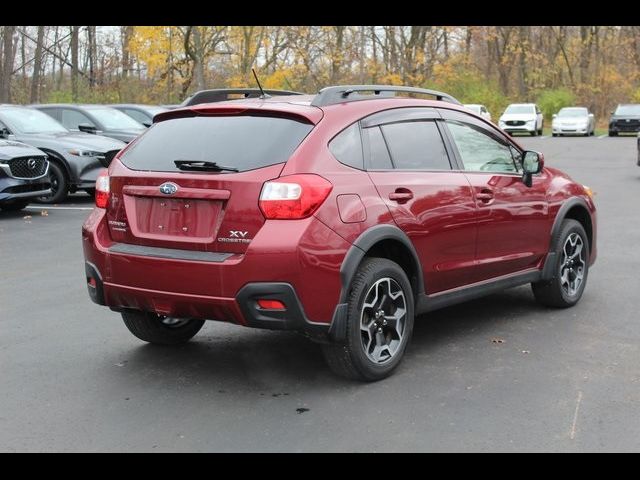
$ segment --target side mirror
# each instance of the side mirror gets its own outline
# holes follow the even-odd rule
[[[557,114],[553,114],[552,117],[554,120],[557,116]]]
[[[152,125],[152,122],[148,121],[144,121],[146,122],[142,122],[143,125],[148,128]]]
[[[528,187],[532,187],[532,177],[533,175],[541,172],[544,166],[544,157],[542,153],[533,151],[525,151],[522,156],[523,170],[523,175],[522,180],[524,184]]]
[[[7,127],[2,127],[4,128],[0,128],[0,138],[2,138],[7,139],[11,133],[10,132]]]
[[[78,129],[82,132],[93,134],[96,134],[97,130],[97,128],[93,125],[91,125],[86,123],[82,123],[78,125]]]
[[[592,113],[590,113],[588,114],[589,118],[594,118],[594,114]]]

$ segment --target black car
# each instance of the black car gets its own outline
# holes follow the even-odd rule
[[[53,104],[32,105],[32,106],[56,119],[69,130],[97,134],[113,138],[128,143],[145,131],[146,127],[126,114],[109,106],[99,105]]]
[[[609,136],[616,136],[620,133],[632,133],[640,131],[640,104],[620,104],[612,114],[609,123]]]
[[[153,122],[153,118],[156,114],[167,111],[169,109],[159,106],[139,104],[114,104],[109,106],[118,110],[126,114],[146,127],[150,127]]]
[[[15,211],[25,208],[27,204],[39,197],[50,194],[51,190],[48,174],[49,163],[46,154],[38,149],[19,142],[4,140],[0,140],[0,209],[4,210]]]
[[[256,88],[239,88],[237,89],[213,89],[198,91],[186,98],[178,107],[183,107],[206,103],[212,103],[230,100],[249,98],[256,98],[262,95],[263,91],[267,96],[279,96],[304,95],[299,92],[280,90],[274,90],[266,89],[262,91]]]

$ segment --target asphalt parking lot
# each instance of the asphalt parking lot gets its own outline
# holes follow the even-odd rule
[[[59,208],[35,207],[21,213],[0,213],[0,451],[601,451],[640,451],[640,295],[640,224],[636,207],[640,204],[640,168],[636,164],[636,138],[519,138],[524,146],[544,152],[548,165],[559,167],[595,191],[599,223],[599,258],[591,271],[584,297],[576,307],[566,310],[551,310],[537,305],[526,286],[419,317],[405,361],[393,377],[374,384],[354,383],[335,377],[325,365],[318,347],[294,333],[253,330],[210,321],[191,343],[174,349],[145,345],[130,334],[117,314],[91,303],[85,288],[80,228],[92,205],[90,197],[77,194]]]

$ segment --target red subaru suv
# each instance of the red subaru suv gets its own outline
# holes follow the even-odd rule
[[[185,343],[199,331],[205,320],[220,320],[250,327],[299,331],[320,343],[330,368],[345,377],[371,381],[386,377],[398,366],[409,343],[416,315],[511,287],[531,283],[536,300],[551,307],[571,307],[581,298],[596,254],[596,216],[590,190],[558,170],[544,166],[542,154],[524,149],[496,126],[462,107],[457,100],[442,92],[406,87],[354,85],[323,88],[316,96],[268,97],[203,104],[157,114],[152,127],[122,150],[96,183],[96,207],[82,227],[88,289],[92,300],[120,312],[129,331],[144,341],[160,344]]]

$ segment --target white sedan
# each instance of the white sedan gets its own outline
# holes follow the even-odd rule
[[[491,115],[485,106],[480,104],[466,104],[463,106],[470,110],[474,113],[484,118],[489,121],[493,120],[492,119]]]
[[[589,112],[587,108],[583,107],[567,107],[561,109],[558,113],[553,115],[552,126],[552,136],[561,136],[566,134],[590,136],[594,134],[595,128],[595,119],[593,114]]]

